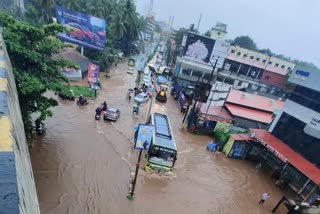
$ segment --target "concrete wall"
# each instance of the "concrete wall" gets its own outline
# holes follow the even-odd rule
[[[31,164],[30,158],[25,136],[16,87],[9,58],[7,54],[1,33],[0,34],[0,213],[9,214],[35,214],[40,213],[38,201]]]

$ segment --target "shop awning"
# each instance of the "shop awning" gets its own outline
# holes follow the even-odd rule
[[[230,137],[235,140],[238,141],[248,141],[255,140],[250,136],[252,135],[246,134],[231,134]]]
[[[311,180],[317,184],[318,186],[320,183],[320,171],[317,167],[307,160],[303,158],[303,157],[270,133],[268,131],[259,129],[249,129],[255,134],[253,134],[253,138],[268,148],[274,154],[280,159],[285,162],[289,162],[291,164],[295,167]]]

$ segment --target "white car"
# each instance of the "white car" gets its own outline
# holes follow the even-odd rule
[[[149,99],[149,98],[148,94],[144,93],[142,93],[138,94],[135,98],[135,102],[140,103],[146,103]]]
[[[134,67],[130,67],[132,66],[128,67],[127,73],[132,74],[133,74],[134,70]]]

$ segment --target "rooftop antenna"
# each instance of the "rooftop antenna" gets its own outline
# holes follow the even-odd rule
[[[202,17],[202,14],[200,14],[199,20],[197,26],[197,30],[199,33],[199,29]]]
[[[148,13],[149,16],[152,16],[153,6],[154,4],[154,0],[150,0],[150,5]]]

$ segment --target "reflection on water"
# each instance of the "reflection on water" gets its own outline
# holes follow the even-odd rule
[[[60,213],[93,213],[147,213],[182,213],[186,214],[203,213],[269,213],[281,196],[279,192],[269,178],[256,174],[253,166],[248,162],[226,158],[223,154],[207,152],[206,145],[210,140],[207,136],[195,136],[187,133],[181,122],[183,117],[179,111],[175,102],[172,97],[168,97],[168,103],[154,103],[153,111],[169,114],[170,119],[178,149],[177,161],[175,167],[174,176],[160,176],[140,170],[136,192],[136,198],[132,201],[127,201],[128,186],[130,174],[134,169],[138,154],[133,149],[133,127],[145,120],[147,108],[147,104],[143,104],[139,117],[132,115],[132,104],[126,98],[127,89],[134,86],[134,76],[126,73],[126,65],[118,65],[111,78],[103,81],[104,88],[99,94],[98,101],[90,101],[88,106],[79,107],[74,102],[60,101],[60,105],[54,109],[54,117],[47,121],[48,130],[45,136],[36,139],[32,151],[32,161],[40,204],[41,212],[53,214]],[[94,110],[96,106],[106,100],[109,106],[120,108],[121,116],[117,122],[99,121],[94,120]],[[262,207],[257,204],[261,193],[266,191],[271,192],[271,198]]]

